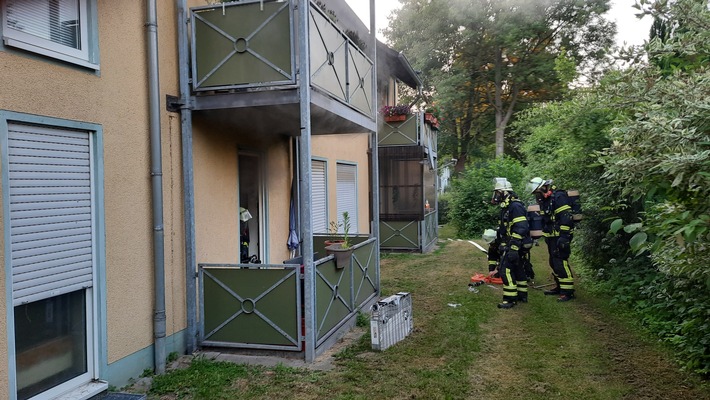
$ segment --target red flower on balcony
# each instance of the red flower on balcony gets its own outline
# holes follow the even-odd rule
[[[386,122],[392,122],[405,121],[411,113],[411,108],[407,105],[402,104],[393,106],[387,105],[381,107],[380,112]]]

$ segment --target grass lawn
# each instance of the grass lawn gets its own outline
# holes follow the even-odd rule
[[[605,300],[585,294],[583,282],[577,282],[579,298],[567,303],[556,303],[554,296],[544,296],[541,289],[530,289],[530,302],[508,310],[497,309],[496,305],[502,298],[501,286],[480,286],[477,293],[467,290],[471,274],[487,271],[486,255],[466,241],[441,240],[437,250],[428,254],[386,254],[381,257],[382,296],[402,291],[411,292],[413,302],[414,332],[402,341],[382,352],[371,351],[369,332],[336,355],[336,367],[329,371],[317,371],[280,366],[273,368],[239,365],[196,359],[188,369],[176,370],[154,378],[148,399],[514,399],[710,399],[708,386],[695,377],[679,372],[670,355],[617,317],[614,309]],[[544,244],[532,251],[538,285],[551,282]]]

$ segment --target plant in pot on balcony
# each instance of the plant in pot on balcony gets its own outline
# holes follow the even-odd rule
[[[424,116],[425,122],[430,124],[432,128],[436,129],[438,130],[440,122],[439,111],[437,107],[432,105],[432,106],[426,108]]]
[[[388,105],[381,106],[380,112],[386,122],[399,122],[407,120],[407,116],[411,114],[411,110],[409,106],[404,104],[400,104],[392,106]]]
[[[337,234],[340,227],[342,226],[344,234],[342,240],[330,241],[329,245],[327,240],[325,249],[327,255],[333,254],[335,257],[336,268],[343,268],[349,264],[353,251],[350,240],[349,234],[350,224],[349,213],[346,211],[342,213],[342,222],[331,221],[330,226],[332,234]]]

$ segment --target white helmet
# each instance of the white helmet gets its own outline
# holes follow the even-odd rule
[[[483,234],[482,238],[485,242],[489,244],[493,242],[496,239],[497,235],[496,231],[492,229],[486,229]]]
[[[529,193],[533,193],[537,190],[544,184],[544,180],[540,177],[534,177],[528,182],[527,186],[527,190]]]
[[[554,182],[550,179],[546,180],[540,177],[534,177],[529,181],[527,185],[527,189],[529,193],[533,193],[538,190],[543,186],[548,185],[548,186],[552,184]]]
[[[505,178],[504,178],[496,177],[498,178],[494,178],[494,191],[498,190],[505,191],[513,191],[512,186],[510,182]]]

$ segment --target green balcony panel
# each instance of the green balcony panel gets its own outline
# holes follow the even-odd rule
[[[412,145],[418,145],[419,140],[417,116],[413,114],[408,116],[407,120],[400,122],[385,122],[383,119],[383,124],[378,132],[378,142],[379,146]]]
[[[316,310],[317,332],[317,339],[321,339],[327,335],[329,331],[338,326],[353,310],[353,300],[351,294],[351,290],[352,280],[350,267],[338,268],[333,260],[331,260],[317,266],[316,287]]]
[[[419,220],[408,220],[406,221],[380,221],[380,246],[382,249],[403,250],[416,250],[420,249],[419,230]]]
[[[372,93],[373,66],[371,62],[359,51],[350,45],[349,50],[350,57],[348,58],[349,62],[350,100],[351,105],[367,115],[372,115],[372,104],[374,100]]]
[[[328,18],[321,14],[319,10],[312,7],[310,23],[310,50],[311,76],[312,84],[323,89],[332,95],[343,101],[347,101],[347,40],[331,22]]]
[[[375,240],[368,244],[368,245],[356,248],[353,255],[352,269],[353,271],[353,285],[355,302],[356,306],[360,306],[372,296],[377,291],[376,284],[377,279],[376,274],[376,252],[380,250],[375,246]]]
[[[293,81],[292,62],[292,29],[289,3],[264,3],[262,12],[259,2],[249,4],[200,10],[193,12],[194,46],[195,65],[194,70],[195,89],[200,89],[276,82]]]
[[[253,269],[229,267],[204,268],[203,279],[204,303],[204,341],[213,342],[259,344],[290,346],[298,346],[299,330],[298,310],[300,303],[297,294],[297,268]]]

